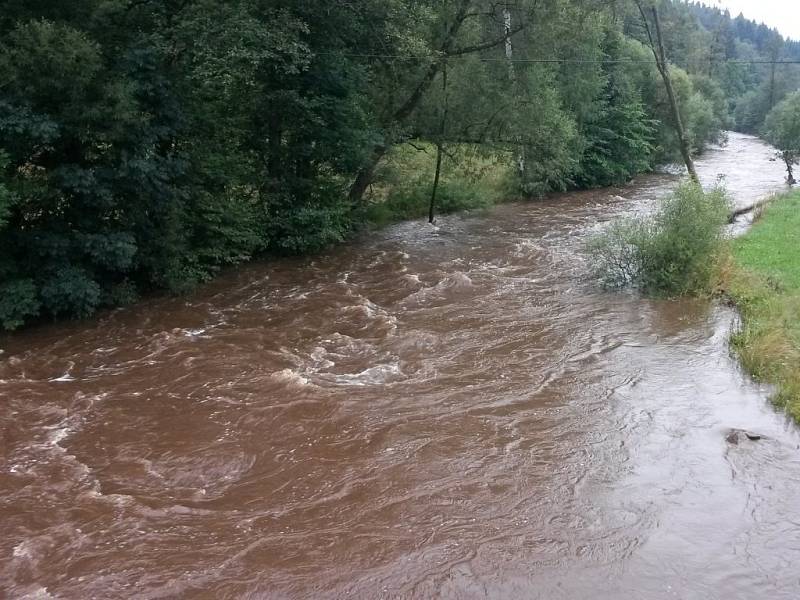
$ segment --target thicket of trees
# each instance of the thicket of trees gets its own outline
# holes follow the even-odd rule
[[[777,150],[780,157],[785,163],[787,170],[787,182],[791,185],[797,183],[794,174],[794,168],[800,159],[800,91],[788,95],[768,113],[764,127],[764,136]]]
[[[706,64],[707,74],[718,82],[730,106],[736,130],[748,133],[760,133],[767,114],[774,107],[787,95],[800,88],[800,68],[791,61],[800,61],[800,41],[786,40],[777,31],[739,16],[732,18],[729,12],[714,8],[709,8],[698,2],[688,4],[690,14],[698,19],[703,28],[696,33],[703,41],[697,47],[700,51],[696,54],[692,52],[675,52],[676,63],[687,68],[692,61],[696,66]],[[672,30],[672,34],[683,37],[678,30]],[[695,28],[689,23],[689,29]]]
[[[0,21],[0,324],[9,329],[41,316],[84,316],[101,307],[127,303],[149,289],[184,290],[227,266],[262,252],[295,253],[315,250],[339,240],[361,224],[383,161],[399,146],[414,141],[440,148],[457,147],[506,161],[520,195],[617,183],[679,154],[666,96],[637,11],[627,0],[81,0],[4,0]],[[800,46],[748,21],[695,4],[659,1],[674,85],[692,148],[697,152],[732,125],[751,132],[759,128],[770,108],[797,86],[798,69],[742,61],[800,58]]]

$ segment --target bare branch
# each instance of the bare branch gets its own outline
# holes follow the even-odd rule
[[[447,56],[452,57],[465,55],[486,50],[505,44],[507,40],[528,27],[528,23],[524,23],[517,27],[497,38],[482,43],[455,49],[447,53]]]

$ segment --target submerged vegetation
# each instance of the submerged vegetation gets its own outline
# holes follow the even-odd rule
[[[733,265],[727,275],[726,289],[740,310],[742,321],[740,329],[733,338],[733,345],[746,368],[758,379],[779,386],[775,401],[800,422],[800,192],[795,192],[770,204],[752,230],[733,242]]]
[[[704,193],[698,184],[686,181],[653,214],[619,219],[589,240],[588,247],[597,277],[609,287],[632,287],[648,295],[662,297],[723,293],[735,303],[741,313],[741,326],[732,338],[732,344],[747,370],[757,379],[777,386],[775,402],[800,422],[800,191],[761,205],[756,224],[746,235],[732,240],[727,240],[724,232],[731,206],[721,188]]]
[[[704,192],[700,185],[691,181],[686,181],[661,203],[655,214],[623,218],[610,224],[603,232],[590,239],[588,249],[593,257],[595,271],[600,280],[609,287],[631,286],[649,295],[671,297],[711,292],[725,251],[724,232],[730,210],[730,203],[722,188]]]
[[[516,0],[500,3],[475,0],[355,0],[343,3],[285,0],[91,0],[81,2],[6,0],[0,13],[0,325],[11,329],[41,317],[86,316],[102,307],[124,304],[151,290],[182,292],[223,268],[262,253],[282,254],[318,251],[363,227],[426,214],[436,171],[442,176],[436,196],[436,212],[482,207],[504,197],[535,197],[556,190],[616,184],[682,154],[672,104],[659,75],[669,74],[690,149],[696,153],[719,138],[725,128],[758,129],[768,111],[797,85],[799,70],[762,61],[800,58],[800,46],[765,27],[695,3],[657,1],[669,66],[657,69],[636,3],[626,0]]]

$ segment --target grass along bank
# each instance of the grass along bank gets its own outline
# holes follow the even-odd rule
[[[515,185],[512,155],[504,152],[486,152],[475,146],[454,144],[447,147],[442,166],[435,207],[435,215],[441,215],[470,210],[483,210],[501,202],[520,197]],[[379,228],[400,221],[417,219],[428,215],[434,177],[436,148],[432,143],[418,142],[404,144],[393,149],[380,166],[378,179],[381,183],[371,186],[364,220],[373,227]]]
[[[733,337],[732,342],[746,369],[758,380],[778,385],[775,403],[786,409],[791,416],[800,422],[800,190],[780,198],[766,207],[754,226],[746,235],[733,241],[731,266],[726,275],[726,291],[739,307],[742,320],[742,327]]]
[[[800,190],[762,206],[758,221],[745,236],[729,241],[724,233],[730,204],[724,191],[719,189],[704,192],[696,183],[683,182],[659,207],[655,213],[619,219],[588,241],[587,251],[599,282],[610,288],[632,287],[649,297],[710,296],[720,291],[732,299],[740,310],[742,325],[732,338],[732,343],[747,370],[758,380],[774,384],[779,388],[774,401],[800,423]]]

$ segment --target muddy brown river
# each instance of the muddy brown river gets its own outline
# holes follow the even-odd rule
[[[587,234],[615,215],[648,208],[676,182],[671,175],[651,175],[622,188],[560,195],[541,202],[506,204],[486,214],[442,218],[437,231],[420,222],[402,224],[317,257],[256,264],[228,273],[187,298],[154,299],[91,321],[41,327],[0,340],[0,596],[4,598],[376,599],[380,598],[603,599],[800,599],[800,434],[768,401],[770,390],[749,381],[729,354],[727,339],[736,317],[730,309],[705,301],[647,301],[633,294],[600,292],[587,277],[581,246]],[[729,146],[708,152],[697,165],[707,184],[722,175],[739,204],[781,187],[784,173],[768,148],[753,138],[732,134]],[[761,434],[759,442],[728,435],[737,427]]]

